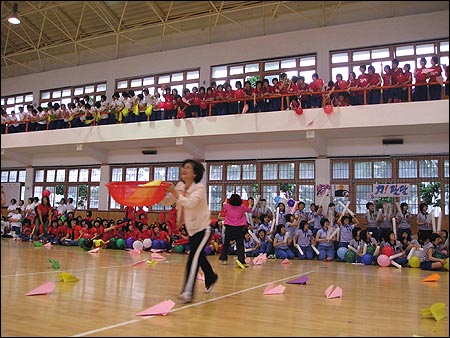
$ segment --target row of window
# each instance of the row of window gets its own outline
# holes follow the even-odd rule
[[[398,45],[379,46],[372,48],[361,48],[353,50],[335,51],[330,51],[331,67],[329,76],[331,80],[336,79],[336,75],[340,73],[347,80],[349,72],[354,71],[358,76],[360,64],[373,65],[377,73],[383,73],[383,67],[387,64],[391,65],[392,59],[399,58],[399,67],[402,68],[408,62],[411,67],[411,74],[418,67],[421,58],[425,57],[429,67],[431,57],[437,55],[440,59],[440,64],[449,65],[449,40],[435,40],[435,41],[421,42]],[[316,71],[317,58],[315,54],[246,62],[223,65],[215,65],[211,67],[211,82],[215,81],[217,85],[227,82],[234,88],[237,81],[243,82],[250,79],[252,83],[267,78],[271,84],[272,78],[279,77],[280,73],[285,72],[290,79],[294,76],[304,76],[307,82],[311,81],[313,75]],[[152,95],[156,91],[163,95],[161,87],[165,85],[177,89],[180,96],[184,88],[192,89],[199,86],[200,69],[191,69],[166,73],[140,76],[116,80],[115,91],[123,91],[134,90],[136,95],[141,94],[146,87]],[[99,101],[102,94],[106,95],[106,83],[99,83],[44,90],[40,92],[39,104],[43,105],[47,102],[66,104],[74,101],[75,97],[80,97],[87,94],[91,97],[92,101]],[[1,105],[9,114],[13,109],[17,112],[19,107],[33,103],[33,93],[24,93],[1,98]]]
[[[437,177],[443,177],[447,182],[449,177],[449,159],[444,157],[425,159],[391,159],[387,160],[347,159],[331,159],[331,184],[338,186],[348,186],[349,194],[342,197],[336,197],[335,201],[355,200],[357,213],[365,213],[365,205],[370,199],[374,183],[410,183],[410,196],[401,197],[401,202],[408,202],[411,212],[417,212],[417,203],[423,199],[422,193],[434,185],[439,184],[440,193],[434,196],[434,204],[444,196],[446,213],[448,213],[448,185]],[[251,196],[260,195],[272,204],[274,197],[282,195],[304,201],[307,206],[314,202],[316,196],[315,165],[313,160],[302,160],[300,161],[282,161],[247,163],[245,161],[232,163],[211,162],[207,164],[209,205],[212,211],[219,211],[224,199],[232,193],[239,193],[244,200]],[[42,169],[36,169],[34,175],[34,196],[41,196],[43,189],[51,190],[52,204],[58,203],[62,197],[72,197],[80,210],[98,208],[99,202],[98,196],[100,177],[100,168],[90,168]],[[111,167],[111,181],[142,181],[159,180],[175,182],[179,180],[180,163],[136,167]],[[26,170],[2,170],[1,182],[21,183],[21,199],[26,199],[25,190]],[[111,198],[108,205],[111,210],[117,210],[122,207]],[[150,208],[155,211],[164,209],[160,204]]]

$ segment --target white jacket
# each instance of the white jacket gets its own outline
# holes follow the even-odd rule
[[[179,198],[177,199],[170,193],[168,193],[161,203],[164,205],[171,205],[176,202],[177,212],[177,223],[180,227],[182,223],[181,217],[184,213],[184,223],[189,236],[192,236],[210,226],[210,212],[207,201],[206,194],[206,187],[201,183],[192,183],[188,190],[186,192],[186,196],[182,196],[185,192],[185,186],[184,182],[178,182],[175,188],[179,193]]]

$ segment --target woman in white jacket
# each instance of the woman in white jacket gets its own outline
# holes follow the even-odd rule
[[[207,202],[205,186],[200,182],[203,176],[205,170],[203,165],[199,162],[191,159],[187,159],[182,163],[181,172],[181,182],[178,182],[176,186],[172,185],[167,187],[168,194],[162,202],[165,205],[172,205],[175,201],[177,209],[177,223],[180,227],[184,224],[189,236],[189,242],[190,252],[186,267],[184,288],[178,299],[185,303],[192,302],[194,292],[194,288],[199,267],[203,270],[205,278],[205,293],[210,293],[218,278],[217,274],[213,270],[205,255],[204,250],[211,236],[210,213]]]

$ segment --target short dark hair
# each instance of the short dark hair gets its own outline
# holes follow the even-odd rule
[[[238,206],[242,205],[242,200],[239,194],[232,194],[229,199],[229,204],[233,206]]]
[[[189,163],[193,165],[193,169],[195,174],[194,182],[197,183],[198,183],[202,180],[205,169],[202,163],[192,159],[187,159],[182,162],[182,167]]]

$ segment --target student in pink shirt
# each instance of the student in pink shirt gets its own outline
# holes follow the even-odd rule
[[[226,214],[224,222],[225,228],[224,241],[222,251],[220,258],[221,264],[226,264],[231,240],[236,239],[236,251],[239,262],[246,266],[244,252],[244,233],[246,229],[247,222],[246,213],[251,213],[252,209],[251,200],[249,202],[249,207],[247,207],[242,204],[242,200],[239,194],[232,194],[229,199],[229,203],[224,203],[223,208],[225,210]]]

